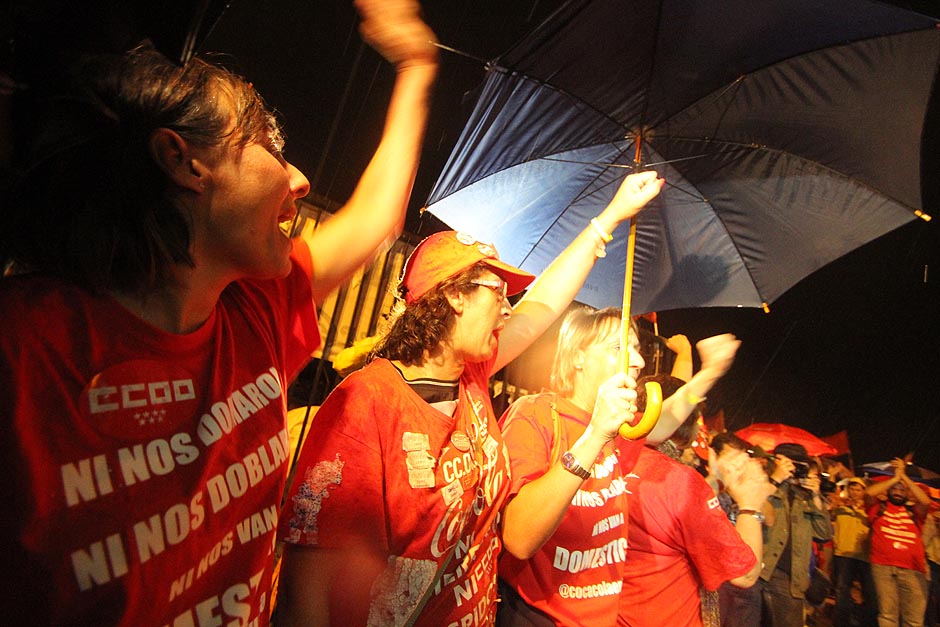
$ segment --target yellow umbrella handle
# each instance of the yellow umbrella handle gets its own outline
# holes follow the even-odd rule
[[[645,437],[654,428],[658,421],[662,408],[663,399],[661,386],[658,382],[650,381],[645,384],[647,399],[645,410],[639,422],[634,427],[626,422],[622,424],[619,430],[620,435],[626,439],[631,440],[636,440]]]
[[[630,220],[630,227],[627,246],[622,314],[621,337],[621,347],[619,363],[620,372],[629,373],[629,333],[631,322],[631,315],[632,289],[636,235],[636,217]],[[647,382],[645,386],[647,394],[647,403],[641,419],[636,425],[632,426],[628,422],[624,422],[619,429],[620,435],[629,440],[635,440],[645,437],[655,426],[661,413],[663,400],[661,386],[656,382]]]

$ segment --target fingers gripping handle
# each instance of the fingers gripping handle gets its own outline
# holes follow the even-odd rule
[[[636,425],[632,426],[626,421],[619,429],[620,435],[626,439],[631,440],[639,439],[644,437],[654,428],[658,421],[662,409],[663,399],[661,386],[656,382],[650,381],[645,384],[647,399],[646,407],[640,420]]]

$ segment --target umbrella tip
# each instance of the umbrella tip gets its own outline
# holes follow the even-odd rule
[[[761,306],[764,312],[765,313],[769,314],[770,312],[770,308],[768,303],[764,302],[762,302]]]
[[[924,213],[922,210],[915,210],[914,215],[918,217],[927,222],[931,221],[932,217],[928,214]]]

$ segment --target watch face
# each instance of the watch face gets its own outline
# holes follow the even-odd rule
[[[562,465],[565,469],[583,479],[586,479],[590,477],[590,472],[583,468],[571,452],[565,452],[561,459]]]

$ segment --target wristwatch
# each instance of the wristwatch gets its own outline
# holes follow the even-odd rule
[[[764,513],[760,511],[752,509],[738,509],[738,518],[742,515],[750,515],[754,517],[759,523],[765,523],[766,517]]]
[[[590,471],[583,467],[570,451],[563,453],[561,460],[561,463],[564,469],[577,476],[583,479],[588,479],[590,476]]]

